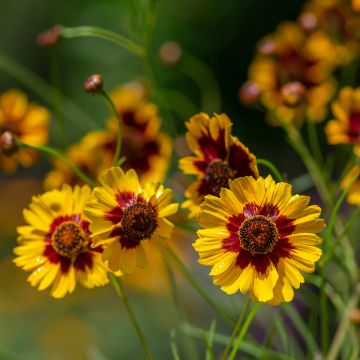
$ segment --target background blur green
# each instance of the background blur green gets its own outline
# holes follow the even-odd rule
[[[22,223],[21,211],[29,202],[32,195],[41,192],[41,179],[49,168],[48,162],[44,161],[32,169],[21,169],[12,176],[0,176],[0,358],[41,359],[142,359],[142,352],[130,322],[111,286],[89,291],[78,288],[74,294],[61,300],[50,299],[47,292],[39,292],[26,283],[27,274],[11,264],[12,250],[15,244],[15,228]],[[256,110],[244,108],[238,101],[237,93],[240,86],[246,79],[247,68],[253,56],[256,43],[262,36],[274,30],[280,21],[295,19],[300,11],[301,1],[233,0],[159,0],[158,5],[158,19],[151,48],[160,87],[178,91],[190,97],[199,112],[201,110],[199,90],[192,80],[176,68],[163,67],[157,60],[157,52],[163,41],[174,40],[179,42],[185,52],[202,60],[213,72],[220,86],[222,99],[221,111],[227,113],[234,123],[235,133],[257,156],[268,158],[292,178],[302,173],[301,160],[296,157],[286,143],[282,130],[268,127],[264,122],[264,114]],[[0,17],[0,52],[12,58],[60,89],[101,127],[108,110],[101,99],[85,94],[82,88],[83,80],[92,73],[102,73],[107,90],[145,74],[141,61],[115,45],[101,40],[85,38],[65,40],[55,49],[38,48],[34,39],[39,32],[57,23],[68,26],[91,25],[102,27],[127,35],[131,23],[130,0],[104,1],[77,0],[72,2],[56,0],[18,0],[2,2]],[[170,329],[175,330],[175,337],[184,358],[189,359],[198,351],[202,359],[205,347],[202,340],[195,340],[195,351],[180,328],[178,318],[170,295],[166,292],[130,290],[130,296],[156,359],[170,359]],[[243,302],[240,295],[229,297],[213,286],[207,270],[197,265],[191,246],[196,234],[178,236],[175,240],[183,243],[190,268],[210,294],[226,305],[233,314],[237,314]],[[178,289],[188,317],[193,325],[206,328],[217,315],[183,280]],[[25,91],[31,99],[45,105],[44,101],[21,83],[0,72],[0,91],[15,86]],[[176,120],[176,127],[181,135],[184,131],[183,123],[192,113],[185,107],[182,114],[178,111],[170,120],[163,116],[163,123]],[[68,140],[75,141],[83,135],[76,125],[66,122]],[[217,326],[220,331],[229,333],[230,329],[219,318]],[[272,314],[263,313],[264,322]],[[258,332],[261,337],[261,324],[257,324]]]

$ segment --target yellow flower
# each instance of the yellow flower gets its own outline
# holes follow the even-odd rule
[[[360,0],[352,0],[352,6],[353,10],[358,11],[356,12],[360,11]]]
[[[358,177],[353,183],[350,188],[348,192],[347,199],[348,203],[354,205],[360,205],[360,177],[359,179],[360,171],[360,165],[355,165],[346,175],[343,180],[341,184],[341,189],[345,189],[356,176]]]
[[[183,157],[180,161],[179,166],[184,173],[198,176],[197,180],[189,186],[185,193],[187,200],[182,205],[183,208],[188,208],[190,212],[189,217],[194,217],[198,214],[200,205],[206,194],[219,195],[221,187],[228,187],[228,180],[247,175],[251,176],[258,177],[258,173],[255,156],[235,137],[231,135],[231,130],[232,124],[229,118],[224,114],[219,115],[215,114],[211,119],[206,113],[199,113],[191,118],[186,124],[188,131],[186,135],[187,141],[190,148],[194,155]]]
[[[329,121],[325,129],[328,142],[332,144],[346,143],[354,145],[354,150],[357,155],[360,156],[360,88],[355,89],[348,87],[346,87],[341,89],[337,99],[332,104],[332,111],[335,119]]]
[[[318,246],[321,242],[321,238],[315,234],[325,228],[325,222],[319,218],[321,210],[317,205],[308,206],[310,198],[306,196],[291,195],[291,185],[283,182],[275,183],[270,175],[266,178],[242,177],[229,182],[230,189],[221,189],[220,197],[206,196],[197,220],[204,229],[198,231],[199,237],[193,246],[199,254],[199,263],[212,267],[210,274],[213,278],[214,284],[219,285],[224,292],[232,294],[240,290],[243,293],[249,292],[253,300],[275,305],[292,300],[294,295],[293,288],[299,288],[304,279],[301,272],[314,272],[314,263],[319,260],[322,253]]]
[[[74,291],[77,282],[87,288],[92,288],[103,285],[108,282],[106,265],[101,261],[101,254],[103,250],[101,246],[90,248],[91,243],[88,218],[83,214],[84,207],[91,195],[91,190],[88,186],[72,188],[65,184],[61,190],[53,190],[33,198],[29,208],[24,210],[24,217],[27,225],[18,227],[18,238],[19,246],[15,248],[14,252],[17,256],[14,260],[16,265],[31,273],[28,279],[31,285],[42,291],[52,285],[51,295],[56,298],[60,298]]]
[[[305,118],[314,121],[322,121],[327,113],[327,104],[331,99],[335,90],[335,82],[331,75],[333,66],[327,55],[333,51],[332,45],[325,33],[319,32],[307,36],[299,26],[294,23],[284,23],[279,26],[276,32],[266,37],[260,42],[257,55],[249,68],[249,81],[260,89],[260,101],[269,110],[268,119],[272,125],[278,125],[278,118],[285,122],[293,122],[300,125]]]
[[[90,229],[93,234],[94,246],[102,245],[106,247],[103,254],[103,259],[108,262],[109,268],[115,271],[120,270],[126,273],[131,273],[138,267],[145,267],[147,260],[146,252],[153,248],[161,250],[165,243],[166,239],[170,238],[173,230],[173,224],[166,218],[177,212],[178,204],[172,203],[173,194],[171,189],[166,189],[159,183],[149,183],[143,188],[140,184],[136,172],[132,169],[124,173],[120,167],[112,167],[99,178],[102,186],[94,189],[92,201],[88,203],[85,212],[90,220]]]
[[[163,181],[165,177],[169,164],[172,151],[172,141],[167,135],[159,131],[160,123],[156,106],[145,99],[143,92],[134,85],[127,85],[117,89],[111,95],[122,120],[122,148],[121,155],[127,159],[122,165],[124,170],[134,169],[143,183],[154,181]],[[107,128],[103,130],[93,131],[84,136],[79,143],[71,146],[67,152],[68,157],[91,178],[96,179],[107,169],[112,166],[117,142],[118,126],[118,119],[112,116],[107,123]],[[66,182],[72,185],[83,183],[62,161],[54,161],[54,168],[48,175],[44,184],[46,189],[57,188]]]
[[[356,1],[353,1],[353,9],[351,7],[350,1],[346,0],[313,0],[306,3],[299,18],[300,25],[309,33],[320,31],[325,32],[332,44],[333,49],[332,53],[327,54],[336,65],[341,66],[345,65],[357,58],[359,54],[359,47],[357,37],[357,33],[360,23],[357,15],[353,10],[356,10]]]
[[[50,114],[47,109],[35,104],[29,103],[25,94],[18,90],[9,90],[0,96],[0,135],[7,130],[18,137],[23,142],[33,145],[44,145],[48,139],[48,125]],[[24,166],[30,166],[36,161],[36,152],[29,149],[21,149],[15,153],[8,155],[0,154],[0,168],[6,172],[11,172],[15,170],[18,163]]]

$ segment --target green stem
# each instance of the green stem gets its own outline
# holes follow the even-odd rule
[[[239,347],[242,341],[245,336],[250,325],[254,317],[255,316],[260,305],[260,303],[255,303],[253,307],[241,328],[239,335],[230,355],[229,360],[233,360],[235,357]]]
[[[26,86],[54,108],[57,112],[70,121],[82,131],[88,131],[90,127],[93,129],[98,128],[98,125],[75,104],[70,100],[63,96],[58,90],[47,83],[42,79],[18,63],[6,56],[2,54],[0,56],[0,70]]]
[[[341,348],[342,344],[351,324],[351,315],[353,310],[357,307],[360,296],[360,284],[359,282],[355,288],[355,291],[348,303],[348,305],[344,314],[342,314],[342,319],[338,327],[333,340],[326,360],[334,360],[338,359],[338,354]]]
[[[32,149],[60,159],[69,166],[70,169],[81,179],[86,183],[92,187],[96,186],[96,182],[85,174],[68,158],[61,152],[53,148],[46,146],[38,146],[32,145],[22,142],[18,140],[18,143],[19,147]]]
[[[196,280],[192,275],[187,269],[179,258],[169,246],[165,251],[166,258],[171,259],[174,264],[177,268],[188,281],[197,292],[232,325],[234,324],[233,318],[223,309],[203,290]]]
[[[140,57],[144,57],[145,53],[144,49],[140,46],[125,37],[108,30],[91,26],[81,26],[77,27],[61,27],[61,36],[64,38],[92,37],[101,39],[117,44],[131,53]]]
[[[260,158],[258,158],[256,159],[257,165],[261,165],[267,168],[272,172],[275,177],[279,182],[284,181],[282,176],[280,172],[274,164],[268,160]]]
[[[238,334],[244,319],[244,318],[248,311],[250,306],[251,300],[250,298],[249,298],[240,314],[240,315],[234,327],[232,334],[223,354],[222,359],[223,360],[227,360],[228,356],[228,354],[233,345],[233,343],[235,339]]]
[[[314,156],[314,157],[318,164],[322,164],[324,160],[323,157],[319,143],[318,139],[316,126],[314,122],[308,120],[307,122],[306,120],[307,125],[308,135],[310,147]]]
[[[117,294],[122,300],[130,318],[135,329],[139,339],[144,351],[146,359],[151,360],[152,358],[147,344],[144,336],[140,328],[139,324],[131,307],[126,293],[120,279],[113,274],[109,272],[109,278]]]
[[[116,108],[114,103],[110,97],[105,90],[102,90],[102,91],[98,93],[105,98],[115,116],[118,120],[118,124],[117,141],[115,152],[113,160],[113,166],[117,166],[120,157],[122,144],[122,120],[119,113]]]

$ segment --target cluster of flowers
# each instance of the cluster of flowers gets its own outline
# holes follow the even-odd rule
[[[47,176],[44,184],[46,188],[55,188],[33,198],[28,209],[23,210],[26,225],[18,227],[19,245],[15,249],[15,264],[31,273],[27,281],[41,290],[51,287],[51,296],[60,298],[73,291],[77,282],[88,288],[104,285],[108,282],[107,272],[113,272],[120,277],[146,265],[148,254],[154,249],[163,252],[174,226],[167,218],[177,212],[178,204],[173,203],[173,191],[161,185],[169,159],[171,144],[167,136],[158,131],[160,122],[155,105],[148,101],[138,87],[124,86],[111,95],[122,123],[123,151],[126,161],[120,166],[111,167],[116,145],[118,121],[115,117],[109,120],[107,129],[87,134],[80,142],[69,149],[68,154],[72,161],[89,176],[99,181],[93,190],[87,185],[79,184],[79,180],[60,162],[55,162],[53,171]],[[193,154],[180,159],[180,167],[185,174],[193,174],[198,178],[187,189],[182,207],[188,209],[190,218],[196,217],[203,229],[198,231],[198,238],[193,245],[199,255],[201,264],[210,266],[214,283],[227,293],[248,292],[254,300],[276,305],[294,298],[293,288],[298,288],[304,280],[301,272],[314,272],[314,264],[321,256],[319,232],[325,227],[324,221],[319,218],[321,210],[317,205],[308,206],[310,197],[291,194],[291,185],[282,182],[277,183],[269,176],[265,178],[259,176],[255,156],[231,133],[232,123],[225,114],[210,116],[200,112],[187,122],[187,142]],[[5,141],[10,135],[21,141],[34,145],[43,145],[46,141],[48,112],[42,108],[27,103],[24,95],[18,92],[8,92],[1,97],[1,133],[2,149],[11,148],[11,152],[1,151],[1,160],[22,162],[26,149],[16,147]],[[30,118],[32,127],[26,126]]]

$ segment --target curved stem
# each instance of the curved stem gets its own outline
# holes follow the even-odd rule
[[[231,324],[233,325],[234,321],[231,316],[214,301],[201,287],[196,280],[192,275],[186,268],[182,262],[179,258],[174,252],[171,248],[167,248],[164,255],[168,258],[170,258],[177,268],[182,274],[189,282],[196,291],[215,309]]]
[[[313,122],[308,120],[307,122],[306,120],[307,125],[308,135],[310,147],[315,158],[318,164],[322,164],[323,162],[323,157],[319,143],[318,139],[316,126]]]
[[[92,187],[96,186],[96,182],[85,174],[68,158],[61,152],[53,148],[46,146],[37,146],[25,143],[18,140],[17,142],[18,142],[19,147],[23,148],[27,148],[42,152],[46,154],[60,159],[69,166],[70,169],[81,179],[86,183]]]
[[[116,108],[114,103],[110,97],[105,90],[102,90],[102,91],[98,93],[103,96],[109,105],[116,118],[118,119],[118,124],[117,141],[113,162],[113,166],[117,166],[119,159],[121,151],[122,141],[122,120],[119,113]]]
[[[123,286],[120,279],[113,274],[109,272],[109,278],[117,294],[122,300],[130,318],[135,329],[141,344],[145,353],[146,359],[151,360],[152,358],[144,336],[141,330],[138,322],[132,309]]]
[[[235,344],[229,357],[229,360],[233,360],[235,357],[239,347],[242,341],[245,336],[250,325],[260,306],[260,303],[255,303],[253,307],[241,328],[239,335]]]
[[[226,347],[222,357],[222,360],[227,360],[228,356],[228,354],[238,333],[243,322],[244,318],[247,313],[250,306],[251,300],[249,297],[236,323],[229,341]]]
[[[261,165],[266,167],[272,172],[275,177],[279,182],[284,181],[282,176],[280,172],[274,164],[268,160],[260,158],[261,159],[257,158],[256,161],[258,165]]]
[[[65,38],[90,37],[102,39],[116,44],[120,46],[130,52],[140,57],[144,57],[145,53],[144,49],[142,47],[123,36],[120,35],[106,29],[90,26],[81,26],[77,27],[61,27],[61,36]]]

